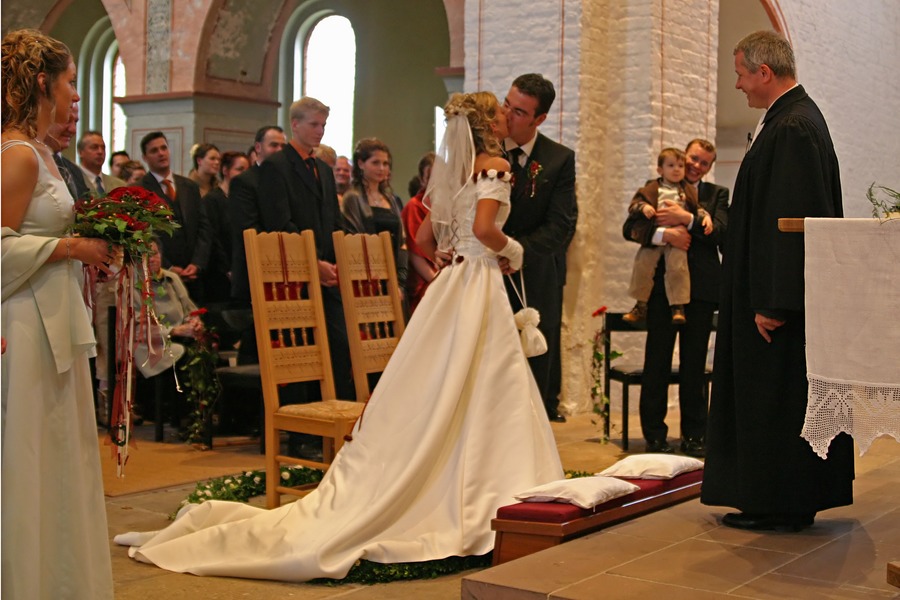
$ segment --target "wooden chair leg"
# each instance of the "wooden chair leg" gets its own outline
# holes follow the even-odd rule
[[[622,435],[623,445],[623,451],[628,451],[629,445],[629,386],[627,383],[622,385],[622,400],[623,422],[623,431]]]
[[[154,392],[155,414],[155,442],[162,442],[164,437],[163,409],[164,391],[163,375],[161,374],[154,377]]]

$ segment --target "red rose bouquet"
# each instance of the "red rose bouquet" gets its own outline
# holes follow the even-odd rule
[[[150,243],[154,236],[165,233],[171,236],[180,225],[173,221],[173,213],[167,203],[154,193],[139,187],[121,187],[110,192],[107,196],[79,201],[74,205],[75,221],[69,231],[78,236],[105,239],[112,245],[121,246],[124,252],[126,262],[140,259],[151,252]]]
[[[171,236],[180,225],[173,221],[173,212],[167,203],[154,193],[139,187],[120,187],[102,197],[79,200],[74,206],[75,220],[69,231],[76,236],[102,239],[122,250],[122,265],[115,274],[117,319],[115,326],[117,345],[115,349],[117,369],[113,397],[113,411],[110,426],[110,434],[117,462],[117,475],[122,477],[128,454],[135,375],[134,368],[134,351],[137,340],[145,340],[150,348],[153,337],[137,330],[151,321],[158,323],[153,306],[153,298],[148,259],[152,251],[151,241],[163,232]],[[142,266],[141,298],[150,318],[138,326],[133,298],[134,291],[138,286],[135,280],[135,267],[139,262]],[[97,267],[86,267],[86,298],[88,305],[92,305],[93,290],[100,277]]]

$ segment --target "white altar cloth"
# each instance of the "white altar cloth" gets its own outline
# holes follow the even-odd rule
[[[826,458],[830,441],[842,431],[854,437],[862,456],[875,438],[887,434],[900,441],[900,220],[806,218],[805,223],[806,354],[809,384],[807,412],[802,435],[821,458]]]

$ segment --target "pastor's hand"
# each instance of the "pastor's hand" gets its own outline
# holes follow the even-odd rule
[[[755,316],[755,323],[760,334],[769,344],[772,340],[769,332],[771,332],[785,324],[785,321],[781,321],[773,318],[767,317],[757,313]]]

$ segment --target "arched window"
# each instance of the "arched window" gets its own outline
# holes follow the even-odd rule
[[[289,113],[290,104],[304,95],[315,97],[330,107],[330,114],[322,143],[332,146],[339,155],[351,155],[353,146],[353,108],[355,92],[356,38],[350,21],[344,17],[328,12],[310,14],[301,7],[292,15],[287,24],[285,39],[291,43],[282,45],[279,81],[279,98],[282,104],[280,115],[280,125],[286,129],[290,128]]]
[[[92,26],[85,38],[79,54],[78,77],[78,86],[81,97],[80,120],[78,124],[78,138],[87,130],[100,131],[106,142],[108,155],[112,152],[126,147],[127,124],[125,115],[120,106],[112,99],[126,95],[125,70],[118,52],[118,45],[109,17],[103,17]]]
[[[116,50],[107,70],[107,75],[104,80],[103,134],[108,146],[107,151],[108,156],[114,151],[126,149],[127,118],[120,104],[113,100],[117,97],[124,97],[126,93],[126,78],[124,64],[118,52],[116,43]]]

